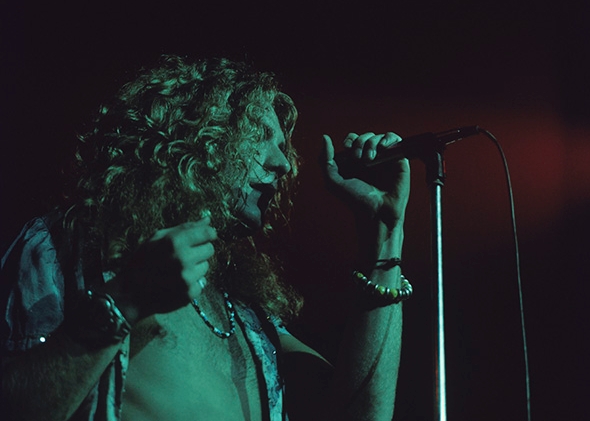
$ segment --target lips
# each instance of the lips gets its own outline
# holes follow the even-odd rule
[[[269,194],[274,195],[277,189],[277,184],[276,182],[273,182],[269,183],[255,183],[251,184],[252,188],[259,191],[264,195],[265,194]]]

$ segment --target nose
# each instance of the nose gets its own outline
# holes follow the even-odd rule
[[[264,168],[270,172],[274,172],[277,176],[279,178],[289,173],[292,169],[290,161],[287,158],[284,152],[276,145],[272,145],[271,149],[268,154],[266,158]]]

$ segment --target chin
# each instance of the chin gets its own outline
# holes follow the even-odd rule
[[[262,216],[260,211],[257,207],[256,209],[241,209],[236,215],[240,222],[237,228],[237,232],[239,236],[247,236],[252,235],[261,230],[263,226]]]

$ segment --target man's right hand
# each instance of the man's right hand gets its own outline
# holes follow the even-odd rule
[[[214,254],[213,241],[217,239],[217,232],[210,224],[210,217],[206,217],[196,222],[187,222],[174,227],[159,230],[146,242],[140,246],[136,253],[132,256],[128,265],[116,279],[118,294],[115,300],[131,324],[143,318],[156,313],[167,313],[184,306],[199,296],[206,282],[205,277],[209,269],[209,260]]]

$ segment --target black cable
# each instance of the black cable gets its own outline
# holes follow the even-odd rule
[[[487,136],[495,144],[501,155],[506,176],[509,198],[513,236],[514,240],[517,278],[517,282],[519,298],[519,305],[524,356],[526,394],[527,420],[531,421],[531,404],[530,377],[528,355],[528,350],[526,334],[524,311],[520,261],[519,245],[518,240],[516,224],[515,210],[513,193],[510,175],[507,160],[503,151],[498,141],[494,135],[485,129],[479,128],[479,131]]]

